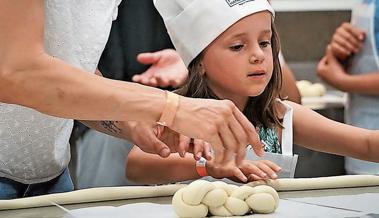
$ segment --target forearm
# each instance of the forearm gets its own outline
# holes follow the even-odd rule
[[[338,83],[336,88],[340,89],[340,90],[352,93],[371,95],[379,95],[379,72],[378,72],[373,73],[360,75],[347,75]]]
[[[367,142],[367,147],[366,152],[369,157],[369,160],[377,162],[379,162],[379,130],[373,130],[368,133]]]
[[[0,102],[23,105],[54,116],[84,120],[143,120],[147,122],[153,122],[158,120],[165,104],[163,91],[140,85],[106,79],[67,64],[62,61],[47,54],[44,49],[44,0],[19,0],[17,1],[0,1]]]
[[[129,120],[143,120],[152,122],[158,120],[164,106],[164,92],[160,90],[136,84],[106,79],[89,73],[74,67],[70,66],[62,61],[51,57],[43,53],[40,57],[23,65],[18,65],[18,69],[10,72],[1,74],[0,89],[1,101],[7,103],[18,104],[35,109],[39,111],[50,115],[67,118],[71,118],[85,120],[118,120],[122,121]]]
[[[127,140],[131,140],[130,129],[126,127],[123,123],[124,122],[114,121],[85,121],[81,120],[80,122],[87,126],[88,127],[96,130],[103,133],[119,138]]]
[[[188,154],[183,158],[176,154],[172,154],[167,158],[162,158],[157,155],[149,154],[144,152],[135,146],[131,152],[129,153],[126,170],[126,174],[129,179],[135,182],[143,184],[164,184],[201,178],[196,171],[195,165],[195,161],[192,156]]]

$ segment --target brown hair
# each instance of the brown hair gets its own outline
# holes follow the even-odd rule
[[[266,128],[277,126],[283,127],[277,115],[275,104],[275,99],[279,97],[279,92],[282,85],[282,72],[278,56],[280,49],[280,42],[274,23],[272,23],[272,36],[271,41],[273,57],[273,74],[267,86],[261,95],[254,97],[250,97],[243,112],[246,117],[256,126],[260,125]],[[202,73],[201,61],[204,55],[201,53],[189,64],[189,78],[184,86],[176,91],[178,94],[189,97],[198,98],[203,98],[220,99],[208,86]]]

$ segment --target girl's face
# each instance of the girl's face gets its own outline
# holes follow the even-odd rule
[[[204,70],[206,75],[206,80],[208,85],[219,98],[232,100],[240,109],[243,109],[249,96],[257,96],[261,94],[269,82],[272,75],[273,67],[273,60],[271,44],[271,35],[272,37],[271,22],[272,18],[269,12],[264,11],[250,15],[242,19],[229,28],[205,49],[202,64]]]

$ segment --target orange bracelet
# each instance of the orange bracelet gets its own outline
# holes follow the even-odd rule
[[[157,124],[164,126],[169,127],[173,125],[177,109],[178,109],[179,103],[179,95],[176,94],[172,92],[166,91],[165,90],[166,98],[166,103],[164,109],[160,118]]]
[[[205,158],[201,157],[200,160],[196,161],[196,170],[199,176],[202,177],[208,176],[208,173],[206,169],[206,164],[207,160]]]

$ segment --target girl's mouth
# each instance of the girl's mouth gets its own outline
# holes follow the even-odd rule
[[[261,77],[265,75],[267,73],[263,70],[260,70],[256,71],[248,73],[247,77]]]

